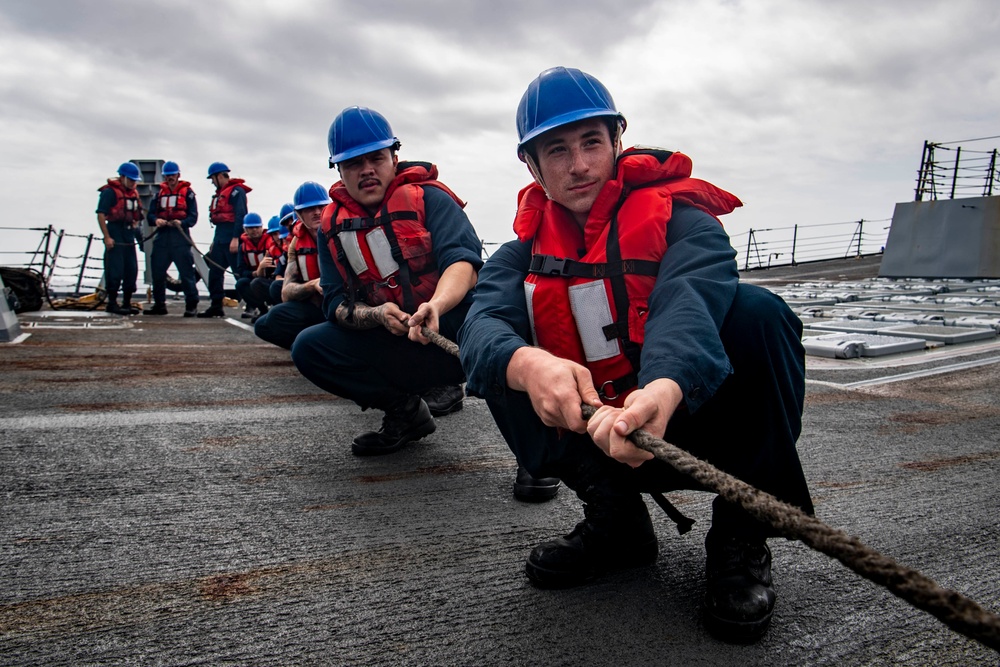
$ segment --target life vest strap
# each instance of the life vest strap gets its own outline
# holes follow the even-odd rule
[[[630,373],[615,380],[609,380],[605,382],[597,389],[599,397],[603,400],[615,400],[624,392],[638,386],[638,378],[636,373]]]
[[[398,220],[408,220],[413,221],[418,220],[418,216],[416,212],[412,211],[397,211],[392,213],[384,212],[377,217],[361,217],[347,218],[338,225],[338,231],[361,231],[385,225]]]
[[[659,263],[651,260],[625,259],[616,262],[594,263],[582,262],[566,258],[561,258],[550,255],[533,254],[528,273],[551,276],[578,277],[599,279],[615,277],[625,275],[634,275],[657,276],[659,269]]]

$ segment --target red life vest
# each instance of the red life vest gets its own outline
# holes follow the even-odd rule
[[[171,190],[169,184],[165,182],[160,183],[159,200],[158,199],[159,210],[158,217],[167,220],[182,220],[186,219],[188,215],[187,204],[187,198],[190,187],[190,182],[184,181],[178,181],[176,190]]]
[[[675,201],[700,209],[714,217],[730,212],[743,204],[735,196],[701,180],[690,178],[691,162],[687,156],[659,149],[628,149],[618,158],[616,178],[605,184],[594,203],[583,230],[565,208],[548,199],[542,187],[534,183],[521,190],[514,229],[521,242],[533,240],[531,269],[523,284],[536,344],[557,356],[585,365],[591,372],[595,387],[606,404],[621,406],[627,394],[637,387],[640,355],[648,311],[648,300],[666,249],[667,226]]]
[[[434,294],[440,275],[433,252],[431,235],[425,227],[424,186],[433,186],[445,192],[462,208],[466,205],[448,187],[436,180],[437,166],[423,162],[399,162],[395,177],[388,187],[379,212],[374,217],[349,195],[342,182],[335,183],[329,191],[333,202],[324,210],[322,228],[339,271],[345,281],[350,309],[357,298],[369,305],[377,306],[392,300],[405,312],[411,314]]]
[[[225,187],[217,191],[211,201],[209,210],[210,216],[210,222],[214,224],[235,222],[235,212],[230,197],[233,189],[238,186],[247,194],[253,189],[245,185],[244,179],[233,178],[228,181]]]
[[[298,270],[303,283],[320,277],[320,272],[318,260],[318,246],[316,236],[309,231],[303,223],[299,222],[294,225],[290,236],[295,238],[295,250]]]
[[[262,259],[269,254],[269,246],[273,246],[273,242],[265,233],[255,240],[251,239],[247,233],[243,233],[240,237],[240,245],[243,255],[243,259],[246,265],[255,270],[259,265]]]
[[[113,190],[116,196],[116,201],[106,217],[107,221],[114,222],[124,222],[130,225],[141,220],[141,203],[136,188],[126,189],[118,178],[108,179],[107,184],[100,187],[99,192],[109,188]]]

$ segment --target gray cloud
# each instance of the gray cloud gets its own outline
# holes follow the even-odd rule
[[[13,0],[0,5],[0,109],[3,126],[0,192],[16,220],[92,229],[96,187],[126,158],[177,159],[206,206],[210,192],[203,171],[209,162],[222,159],[254,186],[250,205],[269,216],[302,180],[334,181],[336,174],[326,168],[328,126],[340,108],[357,103],[385,112],[404,144],[404,156],[438,161],[445,181],[471,202],[468,210],[484,238],[508,239],[515,193],[528,176],[514,156],[514,107],[526,84],[542,69],[557,64],[581,67],[604,80],[630,121],[626,142],[664,145],[691,153],[698,174],[738,193],[749,204],[728,223],[731,229],[807,221],[824,222],[891,215],[893,202],[909,198],[922,142],[999,134],[1000,91],[995,64],[1000,58],[1000,8],[987,0],[896,4],[861,2],[631,2],[590,0],[574,3],[516,0],[509,2],[377,1],[365,3],[294,0],[261,3],[211,2],[136,3],[122,0],[55,2]]]

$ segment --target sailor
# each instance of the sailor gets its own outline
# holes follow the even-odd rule
[[[109,178],[106,184],[99,188],[100,195],[96,211],[97,220],[102,233],[105,247],[104,255],[105,287],[107,295],[106,312],[124,315],[138,314],[139,309],[131,305],[131,298],[135,291],[138,269],[136,250],[136,235],[142,215],[141,204],[135,185],[143,180],[138,166],[130,161],[119,165],[117,178]],[[118,303],[119,290],[122,295],[122,304]]]
[[[481,272],[476,298],[458,338],[470,394],[484,397],[499,428],[519,460],[533,475],[558,475],[584,502],[584,518],[569,534],[537,545],[527,558],[526,575],[539,587],[579,585],[611,570],[655,563],[659,545],[641,493],[697,487],[689,480],[624,437],[639,428],[687,450],[751,484],[811,513],[812,505],[795,446],[800,431],[804,394],[804,353],[800,341],[801,323],[780,298],[763,289],[739,283],[734,249],[717,217],[742,204],[736,197],[704,181],[690,178],[691,162],[684,154],[661,149],[621,149],[620,137],[627,124],[602,82],[580,70],[558,67],[542,72],[528,87],[517,109],[518,153],[535,181],[521,191],[513,229],[518,237],[494,253]],[[707,539],[706,622],[710,631],[728,642],[754,641],[767,630],[775,600],[767,538],[773,532],[739,508],[716,498]],[[581,403],[598,408],[588,423],[582,416]]]
[[[252,190],[243,179],[230,177],[230,169],[224,162],[213,162],[208,169],[208,177],[216,188],[216,192],[211,201],[209,212],[210,221],[215,229],[213,241],[206,259],[209,266],[208,284],[211,302],[210,307],[197,315],[202,318],[213,317],[226,317],[223,307],[225,271],[236,269],[239,238],[243,233],[243,221],[248,211],[247,204],[247,194]]]
[[[257,337],[289,350],[298,334],[305,329],[325,321],[326,317],[322,309],[323,293],[320,284],[317,237],[324,209],[331,201],[326,189],[319,183],[308,181],[298,187],[293,198],[293,216],[286,212],[281,218],[289,221],[298,218],[291,232],[287,236],[291,239],[287,250],[280,297],[281,302],[256,321],[254,330]]]
[[[176,266],[185,300],[184,318],[196,316],[199,298],[190,231],[198,219],[196,196],[189,181],[180,180],[180,169],[176,162],[165,161],[161,172],[164,179],[160,186],[158,194],[152,199],[147,216],[148,223],[154,229],[153,244],[151,255],[152,288],[154,304],[146,313],[150,315],[164,315],[168,313],[165,302],[166,296],[167,270],[172,263]]]
[[[294,208],[292,203],[288,202],[281,207],[278,217],[279,227],[277,243],[281,253],[278,259],[274,274],[275,282],[270,285],[269,303],[276,305],[282,303],[282,292],[284,276],[287,265],[287,252],[291,240],[290,233],[290,226],[294,220]]]
[[[258,213],[250,212],[245,216],[243,224],[244,232],[239,239],[239,249],[236,270],[236,289],[246,306],[247,310],[255,315],[266,313],[268,309],[267,301],[269,288],[275,266],[275,256],[280,253],[269,235],[265,234],[262,218]]]
[[[437,178],[437,167],[427,162],[401,162],[396,154],[401,145],[383,114],[358,106],[344,109],[334,120],[329,130],[330,166],[337,168],[342,179],[329,190],[332,203],[325,208],[317,241],[326,321],[301,332],[292,347],[292,358],[302,374],[325,391],[355,401],[360,407],[384,410],[381,429],[360,434],[352,441],[352,453],[361,456],[389,454],[436,431],[436,423],[421,393],[440,386],[457,386],[465,380],[459,360],[432,344],[421,333],[422,326],[453,340],[471,303],[478,270],[482,266],[480,242],[459,198]],[[555,494],[559,480],[543,480],[542,494],[546,499]],[[453,411],[454,404],[438,406]]]

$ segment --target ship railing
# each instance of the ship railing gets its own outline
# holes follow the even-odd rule
[[[1000,165],[997,148],[988,149],[964,147],[959,144],[969,144],[1000,139],[1000,135],[959,141],[943,142],[925,141],[917,177],[915,201],[928,201],[969,197],[988,197],[1000,192]]]
[[[875,220],[862,220],[754,229],[747,231],[745,244],[733,239],[734,246],[741,255],[739,265],[745,271],[768,268],[775,266],[791,266],[818,261],[864,257],[883,253],[892,218]]]

